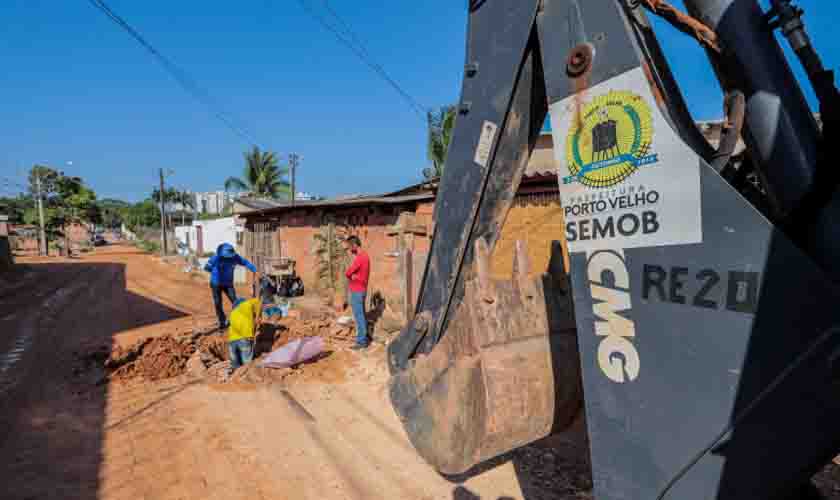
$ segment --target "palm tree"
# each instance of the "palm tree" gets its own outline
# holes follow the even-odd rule
[[[455,106],[441,106],[437,111],[429,111],[427,115],[428,132],[427,151],[427,157],[432,163],[432,167],[424,170],[424,176],[428,178],[436,178],[442,175],[448,149],[451,139],[456,117]]]
[[[263,152],[255,145],[252,150],[244,154],[246,164],[244,169],[242,178],[231,177],[226,180],[224,185],[226,190],[237,191],[246,191],[255,196],[277,199],[284,195],[290,197],[291,190],[290,185],[286,178],[289,172],[288,166],[280,166],[276,153],[270,152]]]

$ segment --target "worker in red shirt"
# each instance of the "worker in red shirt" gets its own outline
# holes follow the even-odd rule
[[[367,348],[371,342],[367,332],[367,325],[365,313],[365,305],[370,269],[370,260],[368,255],[361,247],[361,241],[356,235],[347,237],[344,243],[345,249],[355,257],[346,271],[345,275],[349,281],[350,301],[355,321],[357,333],[356,343],[351,349],[358,350]]]

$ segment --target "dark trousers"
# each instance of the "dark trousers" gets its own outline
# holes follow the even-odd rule
[[[220,327],[224,327],[226,320],[222,302],[222,293],[224,292],[229,299],[232,305],[237,300],[235,288],[231,285],[229,286],[221,285],[211,285],[215,309]]]

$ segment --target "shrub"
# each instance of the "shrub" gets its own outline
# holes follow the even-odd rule
[[[136,246],[141,250],[150,253],[159,253],[160,249],[160,243],[156,241],[142,240],[136,240]]]

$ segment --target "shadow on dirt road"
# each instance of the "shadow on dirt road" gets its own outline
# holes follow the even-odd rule
[[[110,353],[115,333],[183,317],[184,313],[127,290],[126,264],[117,262],[82,262],[76,263],[33,263],[24,265],[10,274],[14,282],[2,283],[0,290],[0,454],[3,458],[0,468],[0,499],[67,498],[94,500],[102,496],[103,450],[109,389],[105,375],[98,366],[85,366],[84,355],[95,351]]]

